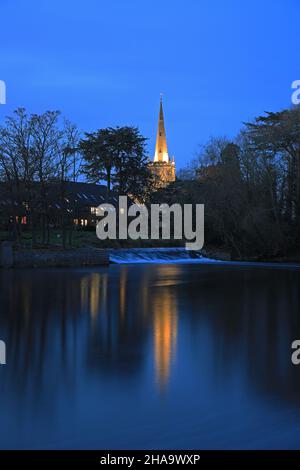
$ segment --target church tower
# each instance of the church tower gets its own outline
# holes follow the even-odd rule
[[[158,125],[156,141],[154,160],[150,164],[150,168],[152,172],[155,176],[157,180],[157,188],[166,187],[170,183],[175,181],[175,163],[174,158],[170,160],[168,152],[164,119],[162,99],[161,95],[160,101],[160,105]]]

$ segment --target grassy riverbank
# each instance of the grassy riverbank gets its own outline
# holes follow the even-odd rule
[[[42,243],[41,234],[38,233],[36,237],[37,243],[33,248],[31,232],[27,231],[22,234],[22,238],[19,246],[15,245],[16,251],[31,251],[42,250],[46,252],[68,251],[72,251],[85,248],[97,249],[146,248],[158,248],[181,247],[185,246],[185,240],[100,240],[97,238],[94,230],[87,229],[75,230],[72,234],[72,244],[67,246],[67,248],[62,247],[61,233],[57,230],[52,231],[49,243],[47,246]],[[204,255],[211,258],[229,260],[239,261],[291,263],[300,262],[300,251],[291,253],[277,255],[273,257],[269,257],[255,254],[251,256],[240,258],[232,255],[226,246],[209,245],[205,244],[203,250]],[[9,240],[9,233],[1,230],[0,235],[0,241]]]

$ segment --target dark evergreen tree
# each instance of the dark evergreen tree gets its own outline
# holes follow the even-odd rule
[[[83,170],[89,181],[98,183],[102,180],[106,181],[109,195],[112,186],[120,195],[128,195],[136,199],[143,201],[153,186],[153,179],[150,171],[148,167],[148,160],[145,147],[146,142],[146,138],[141,135],[136,127],[125,126],[121,127],[101,129],[94,133],[86,134],[86,139],[82,140],[80,146],[85,162]]]

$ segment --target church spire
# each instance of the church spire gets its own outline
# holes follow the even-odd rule
[[[165,128],[164,123],[163,105],[162,102],[162,94],[160,97],[160,104],[159,117],[157,134],[155,151],[154,162],[162,162],[169,163],[169,158],[167,145]]]
[[[149,163],[149,167],[151,171],[155,178],[155,185],[157,189],[160,188],[165,187],[176,180],[175,169],[175,164],[174,157],[170,160],[168,152],[164,122],[163,106],[162,101],[162,94],[160,100],[160,104],[158,125],[156,143],[154,161]]]

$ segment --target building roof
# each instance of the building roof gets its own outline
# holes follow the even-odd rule
[[[77,182],[65,181],[65,187],[66,197],[72,202],[78,206],[83,206],[96,207],[102,203],[107,203],[118,204],[118,194],[111,190],[109,198],[107,195],[107,187],[104,185],[95,184],[91,183]]]
[[[46,186],[46,196],[50,209],[59,210],[63,209],[67,211],[71,214],[74,209],[79,210],[83,210],[98,206],[105,203],[109,203],[118,206],[118,194],[111,190],[109,198],[107,195],[107,187],[102,185],[80,182],[65,181],[63,187],[60,182],[49,182]],[[4,182],[0,182],[0,210],[2,205],[2,207],[14,205],[22,208],[22,212],[24,211],[27,203],[26,198],[28,194],[25,187],[20,191],[16,191],[14,197],[9,189],[8,184]],[[40,183],[34,183],[35,195],[34,205],[39,207]]]

